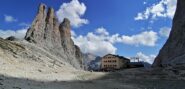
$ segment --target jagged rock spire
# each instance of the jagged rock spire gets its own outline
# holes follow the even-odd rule
[[[45,25],[46,11],[46,5],[44,4],[40,4],[37,15],[36,16],[36,17],[33,22],[30,28],[29,28],[27,33],[26,34],[25,39],[30,42],[39,43],[37,42],[42,41],[44,30]]]
[[[82,54],[79,48],[76,46],[71,38],[71,27],[70,22],[66,17],[64,20],[60,25],[59,23],[56,16],[55,17],[55,12],[53,8],[48,8],[48,11],[45,4],[40,4],[36,17],[33,22],[31,26],[28,30],[24,39],[32,43],[36,43],[35,44],[48,50],[52,53],[57,55],[58,56],[62,59],[63,59],[77,68],[80,68],[80,60],[82,60]]]
[[[60,27],[61,37],[61,38],[65,38],[66,37],[70,38],[71,36],[71,30],[70,21],[66,18],[65,17],[62,23],[61,22],[59,29]]]

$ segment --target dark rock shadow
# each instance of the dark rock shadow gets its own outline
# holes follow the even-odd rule
[[[168,79],[162,77],[157,79],[154,78],[154,76],[163,76],[161,75],[150,74],[152,75],[145,73],[134,73],[133,71],[133,75],[131,72],[128,72],[128,74],[126,69],[124,73],[124,71],[112,72],[107,73],[107,75],[101,77],[96,79],[90,80],[85,80],[81,81],[77,80],[71,81],[57,81],[59,80],[51,81],[40,81],[23,78],[17,78],[8,76],[0,75],[0,89],[184,89],[185,85],[185,81],[184,80]]]

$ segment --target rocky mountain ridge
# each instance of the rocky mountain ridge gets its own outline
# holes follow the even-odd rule
[[[82,62],[83,58],[83,54],[81,52],[79,47],[75,45],[72,39],[71,38],[71,27],[70,22],[66,17],[62,23],[59,23],[57,17],[55,16],[55,12],[53,8],[48,8],[47,10],[47,6],[44,4],[40,4],[37,14],[32,24],[29,28],[23,41],[18,41],[13,39],[15,39],[14,37],[10,37],[5,40],[3,39],[0,40],[2,44],[1,43],[0,48],[2,48],[2,50],[7,50],[3,48],[8,48],[8,52],[8,53],[12,53],[13,50],[17,48],[20,47],[24,47],[24,49],[20,52],[22,53],[17,52],[13,52],[13,54],[15,53],[16,55],[14,56],[20,56],[18,57],[32,60],[36,59],[46,60],[47,60],[47,57],[50,60],[57,61],[60,63],[66,63],[72,65],[74,68],[81,69]],[[32,57],[29,57],[29,55],[32,55]],[[43,59],[42,58],[42,56],[44,56]],[[31,45],[31,49],[30,47]]]
[[[76,68],[80,68],[81,66],[82,58],[83,60],[82,54],[78,46],[76,46],[71,38],[71,27],[70,22],[66,17],[62,23],[59,23],[57,17],[55,16],[55,12],[53,8],[49,7],[47,11],[47,6],[44,4],[40,4],[38,11],[38,13],[31,26],[28,30],[26,34],[25,39],[26,40],[39,46],[49,51],[55,55],[59,57],[64,61],[68,62]]]
[[[160,51],[153,64],[154,67],[163,67],[167,66],[184,65],[185,63],[185,59],[184,61],[185,57],[185,1],[183,0],[177,0],[177,7],[174,18],[173,19],[172,29],[169,37],[167,41]]]

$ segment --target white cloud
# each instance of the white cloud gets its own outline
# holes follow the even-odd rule
[[[110,35],[110,33],[104,28],[103,27],[96,29],[96,31],[95,32],[91,32],[87,33],[88,34],[84,36],[80,35],[78,37],[75,33],[74,30],[72,33],[76,35],[71,35],[73,36],[72,38],[77,45],[81,48],[82,52],[86,53],[90,53],[95,54],[101,56],[102,56],[109,53],[115,54],[117,49],[114,45],[116,43],[121,43],[131,45],[137,46],[141,45],[146,46],[155,46],[158,38],[157,33],[152,31],[146,31],[135,35],[129,36],[122,35],[122,37],[120,34],[116,34]]]
[[[60,8],[56,13],[58,18],[60,22],[62,22],[64,18],[68,18],[71,22],[72,26],[77,27],[78,27],[84,24],[88,24],[89,21],[86,19],[80,18],[85,14],[86,10],[86,7],[84,3],[81,3],[77,0],[72,0],[71,2],[67,3],[63,3],[60,7]]]
[[[30,24],[23,22],[19,24],[19,26],[28,27],[30,26]]]
[[[121,43],[123,41],[120,35],[121,34],[116,33],[118,34],[114,34],[109,37],[108,36],[108,41],[112,43]]]
[[[166,2],[165,2],[167,6],[167,16],[171,18],[173,18],[173,17],[175,13],[176,8],[177,0],[166,0]]]
[[[137,45],[151,46],[155,46],[158,39],[158,36],[156,32],[152,31],[146,31],[142,32],[142,33],[130,36],[127,36],[123,35],[122,38],[122,42],[126,44],[135,45],[139,46]]]
[[[101,27],[100,29],[99,27],[96,31],[96,33],[103,35],[109,35],[109,34],[106,30],[105,28]]]
[[[100,56],[104,56],[106,54],[110,54],[108,53],[115,54],[117,49],[111,42],[107,41],[104,37],[91,32],[90,32],[85,36],[83,36],[81,35],[77,37],[73,37],[73,39],[75,43],[76,44],[81,48],[82,52],[86,53],[90,53]]]
[[[138,57],[139,57],[140,61],[147,62],[151,64],[153,63],[156,56],[154,55],[148,55],[148,56],[142,53],[143,52],[139,52],[135,55]]]
[[[145,1],[142,3],[145,5],[148,3]]]
[[[23,39],[27,31],[27,28],[22,28],[24,29],[20,29],[13,31],[15,30],[4,30],[0,29],[0,37],[5,38],[12,36],[15,36],[16,38]]]
[[[160,29],[159,34],[164,37],[169,37],[169,36],[171,29],[172,28],[167,27],[163,27],[161,28]]]
[[[151,18],[152,19],[156,19],[158,17],[163,17],[167,18],[165,17],[172,19],[175,13],[176,6],[177,0],[162,0],[156,4],[154,4],[151,6],[146,8],[146,10],[142,12],[139,12],[135,18],[133,19],[138,20],[146,20]]]
[[[16,19],[12,16],[8,15],[4,15],[4,18],[5,22],[16,22],[18,20]]]

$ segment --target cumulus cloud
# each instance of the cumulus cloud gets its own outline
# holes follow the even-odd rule
[[[155,46],[158,39],[158,36],[156,32],[152,31],[146,31],[142,32],[142,33],[130,36],[127,36],[123,35],[122,38],[122,42],[126,44],[134,45],[138,45],[136,46],[140,45],[151,46]]]
[[[103,35],[109,35],[109,34],[106,30],[105,28],[101,27],[100,29],[99,27],[96,31],[96,33]]]
[[[171,29],[172,28],[167,27],[163,27],[161,28],[160,29],[159,34],[164,37],[169,37],[169,36]]]
[[[4,21],[7,22],[16,22],[18,20],[16,19],[12,16],[8,15],[4,15]]]
[[[176,6],[177,0],[161,0],[161,1],[157,3],[152,5],[152,6],[146,8],[146,10],[142,12],[139,12],[135,18],[133,19],[138,20],[146,20],[151,18],[152,19],[156,19],[158,17],[163,17],[167,18],[165,17],[172,19],[175,13]]]
[[[84,3],[81,3],[77,0],[72,0],[71,2],[67,3],[63,3],[60,7],[60,8],[56,13],[57,16],[60,22],[62,22],[64,18],[68,18],[71,22],[72,26],[77,27],[78,27],[84,24],[88,24],[89,21],[86,19],[80,18],[85,14],[86,10],[86,7]]]
[[[154,55],[145,55],[144,53],[140,52],[139,51],[136,55],[138,58],[139,56],[140,61],[147,62],[151,64],[153,64],[154,60],[156,56]]]
[[[0,37],[5,38],[12,36],[17,37],[15,38],[23,39],[27,31],[27,28],[21,28],[23,29],[14,30],[16,31],[12,30],[4,30],[0,29]]]
[[[79,36],[74,33],[76,32],[72,31],[73,35],[74,34],[72,38],[74,40],[75,44],[77,44],[81,49],[84,53],[90,53],[95,54],[101,56],[102,56],[109,53],[114,54],[116,53],[117,49],[114,45],[117,43],[119,43],[131,45],[137,46],[141,45],[146,46],[155,46],[158,38],[157,33],[152,31],[146,31],[135,35],[129,36],[117,34],[114,34],[110,35],[110,33],[104,28],[102,27],[97,29],[96,28],[95,32],[91,32],[87,33],[88,34],[84,36],[80,35]]]
[[[115,54],[117,49],[112,43],[108,41],[103,37],[94,33],[90,32],[85,36],[83,36],[81,35],[76,37],[76,38],[74,37],[73,39],[75,43],[76,44],[81,48],[82,52],[87,53],[91,53],[99,56],[103,56],[110,53],[113,54]]]

